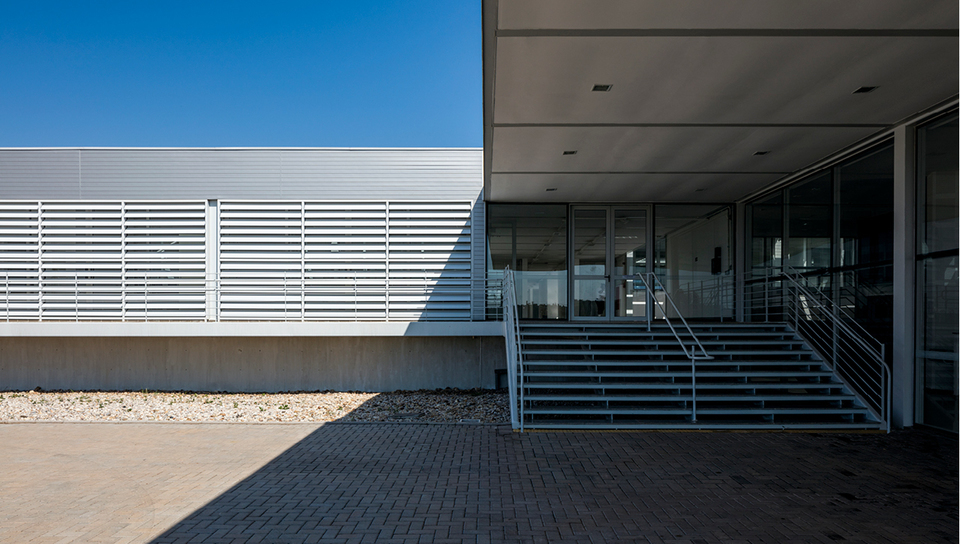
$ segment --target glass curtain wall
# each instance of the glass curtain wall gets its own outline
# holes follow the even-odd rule
[[[731,237],[731,207],[726,205],[655,205],[654,210],[655,252],[655,272],[684,317],[695,319],[732,319],[734,315],[734,282]],[[662,293],[656,293],[657,298],[663,301]],[[673,310],[667,305],[668,312]]]
[[[766,199],[747,205],[746,210],[747,253],[746,258],[749,268],[746,273],[745,290],[746,309],[745,318],[751,321],[770,321],[782,319],[782,303],[779,299],[779,281],[773,284],[767,283],[766,278],[777,277],[782,273],[783,257],[784,208],[782,192],[778,192]]]
[[[801,274],[809,288],[818,290],[838,304],[849,318],[856,321],[881,342],[890,345],[892,326],[893,171],[893,144],[883,144],[827,169],[819,172],[755,201],[748,203],[746,208],[747,262],[750,268],[746,277],[746,301],[745,316],[752,321],[774,321],[783,319],[783,304],[779,297],[779,283],[766,281],[768,277],[776,277],[784,270]]]
[[[892,147],[885,147],[842,165],[837,170],[838,194],[837,207],[839,236],[835,258],[837,269],[830,277],[835,280],[832,286],[832,295],[849,318],[853,319],[880,341],[889,346],[892,342],[893,284],[893,177],[894,159]]]
[[[916,344],[918,383],[917,422],[947,430],[958,432],[958,316],[960,301],[958,294],[958,194],[958,116],[954,114],[918,129],[917,224],[917,319]]]
[[[488,204],[487,209],[488,237],[488,279],[495,281],[502,279],[503,271],[508,264],[516,273],[519,317],[523,319],[566,320],[567,313],[567,205],[509,204]],[[496,308],[489,308],[489,314],[496,315]]]

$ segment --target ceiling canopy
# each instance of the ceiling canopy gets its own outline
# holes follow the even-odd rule
[[[485,194],[487,200],[522,202],[678,201],[731,202],[892,126],[917,113],[955,98],[958,93],[958,3],[954,0],[807,0],[670,0],[484,0],[484,103]]]

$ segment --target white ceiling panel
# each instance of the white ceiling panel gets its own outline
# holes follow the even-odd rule
[[[897,123],[956,100],[960,90],[960,48],[957,0],[553,0],[484,0],[484,154],[485,198],[496,201],[593,202],[719,202],[736,200],[870,138],[889,132]],[[594,85],[612,85],[608,92],[593,92]],[[861,87],[874,88],[868,93],[854,93]]]
[[[495,128],[493,142],[493,173],[518,172],[770,172],[786,174],[806,166],[840,147],[864,138],[878,130],[874,128],[842,127],[672,127],[654,126],[650,127],[543,127]],[[768,155],[756,156],[757,151],[769,151]],[[563,155],[563,151],[576,151],[576,155]]]
[[[759,189],[771,183],[781,176],[773,174],[730,174],[726,173],[706,174],[687,173],[679,174],[608,174],[594,173],[572,174],[492,174],[492,193],[487,199],[500,202],[725,202],[731,202],[742,195]]]
[[[957,92],[960,56],[956,38],[826,37],[520,37],[498,39],[494,124],[537,123],[631,123],[892,124]],[[613,84],[610,92],[592,92],[593,84]],[[860,86],[878,86],[871,94],[852,94]]]
[[[721,28],[744,29],[760,28],[793,29],[825,28],[838,29],[909,29],[956,28],[958,16],[958,2],[949,0],[723,0],[571,0],[512,0],[500,2],[499,29],[612,29],[635,28],[647,29],[670,28],[686,29]]]

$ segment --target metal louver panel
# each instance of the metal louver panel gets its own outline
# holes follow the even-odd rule
[[[43,202],[40,207],[40,310],[42,319],[116,319],[122,315],[122,291],[123,285],[122,202],[77,201],[73,202]]]
[[[244,320],[285,320],[300,316],[301,306],[299,287],[302,277],[303,255],[303,204],[299,202],[234,202],[220,203],[220,318]]]
[[[124,317],[132,319],[202,319],[205,315],[205,201],[192,202],[130,202],[124,204]]]
[[[389,207],[389,254],[390,316],[397,319],[470,320],[471,234],[471,202],[390,202]]]
[[[385,320],[387,307],[386,264],[386,202],[306,202],[305,207],[305,242],[304,265],[305,312],[308,319],[359,320]]]
[[[55,320],[197,319],[204,316],[204,202],[148,202],[70,201],[29,202],[0,201],[0,272],[3,276],[4,319]]]
[[[212,206],[205,201],[0,201],[0,267],[3,309],[0,320],[335,320],[344,321],[421,320],[471,320],[471,278],[479,268],[472,262],[478,251],[471,231],[474,220],[483,224],[473,202],[401,201],[225,201]]]
[[[3,275],[3,287],[4,319],[39,319],[39,202],[0,202],[0,271]]]

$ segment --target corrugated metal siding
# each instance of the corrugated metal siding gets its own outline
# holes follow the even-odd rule
[[[98,149],[28,150],[0,149],[0,199],[93,199],[116,200],[152,199],[159,200],[204,199],[321,200],[387,199],[453,200],[476,199],[482,186],[482,151],[477,149]]]
[[[62,150],[0,150],[0,199],[28,199],[32,200],[55,199],[72,199],[81,198],[80,153],[76,148]]]
[[[280,197],[280,150],[201,150],[82,150],[81,165],[83,175],[82,199],[210,199],[233,198],[267,199]]]
[[[476,199],[482,185],[482,153],[478,150],[284,150],[282,154],[283,198],[340,200],[362,198],[447,200]]]

